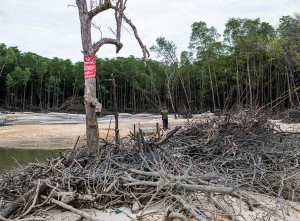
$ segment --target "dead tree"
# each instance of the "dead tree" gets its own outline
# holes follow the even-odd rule
[[[116,144],[119,144],[119,116],[117,102],[116,85],[115,78],[113,74],[111,74],[112,87],[113,99],[114,112],[115,120],[115,140]]]
[[[87,0],[76,0],[76,4],[78,8],[80,22],[81,26],[82,52],[84,56],[85,68],[85,93],[84,97],[86,116],[86,125],[87,145],[90,150],[98,146],[99,136],[99,132],[96,112],[101,112],[102,105],[99,102],[96,97],[96,74],[95,55],[100,48],[101,47],[106,44],[112,44],[116,46],[116,54],[120,51],[123,45],[121,42],[121,29],[123,20],[130,26],[143,52],[143,56],[145,60],[149,57],[149,53],[146,47],[142,42],[138,35],[137,30],[129,18],[124,13],[126,6],[127,0],[119,0],[113,1],[109,0],[99,1],[90,1],[88,10]],[[97,15],[108,10],[114,10],[115,14],[116,27],[116,31],[114,32],[115,38],[110,38],[100,37],[100,40],[92,43],[91,31],[92,23],[92,19]]]

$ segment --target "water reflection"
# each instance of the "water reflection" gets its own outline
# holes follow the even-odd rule
[[[52,155],[57,156],[59,152],[63,152],[66,150],[41,150],[33,149],[35,150],[21,149],[0,149],[0,174],[7,170],[9,170],[19,166],[20,165],[25,165],[29,163],[30,162],[44,161],[49,157],[54,156]]]

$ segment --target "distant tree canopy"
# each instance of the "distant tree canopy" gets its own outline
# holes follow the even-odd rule
[[[285,108],[299,106],[300,72],[300,21],[299,16],[283,16],[279,21],[279,26],[275,28],[259,19],[250,19],[232,18],[227,21],[222,39],[215,27],[210,27],[203,21],[192,23],[189,48],[177,57],[177,48],[175,43],[162,37],[158,37],[156,43],[151,49],[162,61],[149,60],[146,67],[143,60],[134,57],[107,59],[97,59],[97,97],[102,104],[104,109],[113,109],[111,83],[110,79],[112,72],[116,78],[117,88],[117,100],[119,109],[123,111],[156,111],[166,104],[175,112],[196,112],[205,110],[228,109],[239,106],[249,108],[264,107],[273,108]],[[10,47],[0,43],[0,106],[7,108],[45,110],[69,109],[78,102],[83,105],[82,97],[84,92],[83,62],[72,63],[69,59],[65,60],[57,58],[49,59],[30,52],[20,52],[17,47]]]

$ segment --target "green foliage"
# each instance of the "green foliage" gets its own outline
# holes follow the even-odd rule
[[[165,64],[169,65],[173,64],[178,63],[178,60],[176,56],[177,47],[173,41],[169,41],[163,37],[158,37],[156,40],[156,44],[158,45],[154,45],[149,49],[152,51],[156,52],[157,56],[160,58],[162,58],[165,63]]]
[[[11,75],[12,74],[7,74],[6,77],[6,83],[7,87],[13,87],[15,84],[15,82]]]
[[[171,105],[171,96],[175,111],[187,110],[198,111],[210,109],[226,109],[236,106],[249,107],[250,99],[252,99],[253,106],[261,106],[281,108],[299,105],[300,100],[298,90],[300,82],[300,21],[299,16],[284,16],[279,19],[279,25],[276,29],[268,23],[259,19],[237,18],[231,18],[227,21],[223,35],[223,41],[215,27],[207,25],[203,20],[192,23],[189,47],[184,51],[178,54],[176,43],[159,36],[151,49],[161,61],[149,60],[145,68],[143,60],[131,56],[127,58],[119,57],[111,59],[97,59],[97,95],[106,110],[111,108],[111,73],[115,77],[117,85],[117,101],[119,109],[126,111],[144,111],[157,110],[163,104]],[[66,102],[72,102],[84,94],[83,62],[72,63],[69,59],[64,60],[56,57],[51,59],[43,57],[31,52],[21,53],[17,47],[10,47],[0,43],[0,106],[20,108],[58,108]]]
[[[201,52],[207,50],[207,48],[219,39],[220,35],[217,31],[215,27],[208,27],[206,23],[202,21],[198,22],[193,23],[192,28],[192,33],[190,39],[190,43],[189,48],[197,52]]]

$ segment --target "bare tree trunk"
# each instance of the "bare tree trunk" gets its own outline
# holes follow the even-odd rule
[[[56,91],[56,84],[54,81],[53,90],[52,103],[52,104],[53,109],[56,105],[55,105]],[[56,79],[55,80],[56,82]]]
[[[48,84],[48,89],[47,90],[48,94],[47,99],[47,108],[49,111],[50,107],[50,84]]]
[[[40,81],[40,87],[38,97],[39,95],[39,107],[41,110],[43,105],[42,104],[42,96],[43,86],[42,81],[43,83],[43,78],[41,78]]]
[[[171,86],[170,78],[167,73],[167,89],[168,97],[170,101],[174,115],[175,119],[177,119],[177,117],[173,101],[173,99],[170,87]]]
[[[84,94],[85,102],[86,122],[87,147],[92,148],[97,148],[99,139],[99,132],[97,119],[96,110],[96,106],[92,104],[92,99],[96,99],[96,79],[94,78],[88,78],[90,79],[85,79],[85,96]]]
[[[120,110],[126,110],[127,109],[127,105],[126,105],[128,101],[127,100],[127,80],[125,79],[124,93],[123,98],[124,96],[124,100],[123,104],[124,102],[123,109]],[[122,94],[121,95],[122,97]]]
[[[200,91],[204,91],[204,83],[205,85],[204,78],[204,72],[202,69],[201,76],[201,86]],[[204,107],[204,97],[203,93],[200,93],[200,109],[201,111]]]
[[[297,103],[297,106],[299,106],[300,102],[299,96],[295,89],[296,89],[295,81],[294,76],[291,69],[290,70],[290,74],[292,82],[293,91],[295,94],[296,99]]]
[[[113,1],[107,0],[103,1],[95,2],[96,5],[91,5],[89,11],[88,9],[86,0],[76,0],[76,4],[78,8],[79,16],[81,27],[82,51],[85,58],[90,58],[95,59],[95,55],[100,48],[101,47],[106,44],[112,44],[116,46],[116,54],[120,51],[123,45],[120,41],[121,35],[122,20],[124,19],[127,24],[132,28],[134,35],[140,46],[142,50],[145,60],[149,57],[149,53],[145,46],[142,42],[137,33],[137,29],[133,24],[130,19],[128,19],[124,13],[126,6],[126,1],[121,0]],[[96,111],[101,111],[102,105],[98,101],[96,97],[96,74],[92,74],[91,76],[85,76],[85,93],[84,98],[86,114],[86,125],[87,145],[90,150],[98,147],[99,136],[99,132]],[[114,10],[115,14],[116,26],[115,39],[111,38],[102,38],[98,41],[92,43],[91,32],[92,20],[96,15],[110,9]],[[85,72],[89,70],[87,66]],[[95,67],[92,68],[95,70]]]
[[[134,86],[132,87],[133,99],[133,108],[136,113],[137,108],[136,107],[136,94]]]
[[[115,120],[115,141],[118,145],[119,143],[119,120],[118,118],[119,116],[117,103],[116,86],[115,79],[112,73],[111,78],[112,82],[113,96],[114,111],[115,113],[114,112]]]
[[[295,82],[295,81],[291,65],[289,61],[290,60],[287,60],[288,66],[288,70],[287,70],[290,76],[291,89],[293,93],[292,94],[295,94],[296,99],[297,103],[298,106],[299,104],[299,98],[298,93],[294,93],[296,91],[294,91],[296,87]],[[295,106],[294,102],[294,98],[293,101],[293,106]]]
[[[291,85],[290,81],[289,72],[287,66],[287,64],[285,68],[286,70],[286,77],[288,86],[288,90],[289,98],[290,108],[294,107],[293,106],[293,99]]]
[[[30,108],[32,108],[33,104],[33,82],[31,82],[31,88],[30,101]]]
[[[221,104],[219,91],[217,77],[216,76],[216,72],[214,68],[213,69],[213,75],[215,83],[216,92],[218,105],[218,108],[221,109]]]
[[[211,71],[210,64],[208,65],[209,73],[210,81],[211,89],[212,97],[214,111],[213,109],[214,112],[216,110],[216,106],[214,94],[214,88],[213,84]]]
[[[237,94],[238,106],[241,106],[241,97],[240,90],[239,75],[239,67],[238,58],[236,58],[236,79],[237,83],[236,81],[237,87]]]
[[[247,74],[248,78],[249,92],[250,108],[252,111],[253,107],[253,100],[252,95],[253,97],[252,90],[252,82],[251,84],[252,80],[251,82],[250,68],[249,59],[249,55],[247,55]]]
[[[20,87],[16,86],[14,88],[14,94],[13,92],[14,96],[14,108],[16,109],[19,104],[18,102],[19,92],[18,94],[19,90],[19,88]]]
[[[90,101],[96,100],[96,78],[86,78],[85,81],[85,93],[84,97],[85,102],[86,122],[86,126],[87,146],[92,149],[98,147],[99,136],[99,132],[96,111],[96,106]],[[92,47],[91,30],[91,20],[87,13],[87,5],[86,0],[77,0],[76,3],[78,7],[81,26],[82,47],[84,56],[94,56],[95,54]]]
[[[186,103],[188,107],[188,117],[191,113],[191,109],[190,100],[188,96],[184,82],[180,73],[180,71],[178,74],[180,81],[181,82],[185,97]]]
[[[27,84],[25,83],[23,90],[23,104],[21,105],[24,107],[22,107],[24,111],[25,107],[26,95],[26,90]]]
[[[272,59],[269,66],[269,94],[267,103],[270,103],[271,107],[271,109],[273,108],[272,95]],[[276,87],[276,91],[277,93],[277,89]]]
[[[59,82],[57,86],[56,89],[57,87],[56,92],[56,108],[58,108],[59,104],[59,99],[60,87]],[[59,74],[59,79],[61,79],[61,77]]]
[[[1,76],[7,62],[8,58],[7,56],[6,58],[0,72],[0,76]]]
[[[6,90],[7,89],[6,95],[6,99],[5,104],[6,102],[6,108],[9,108],[10,104],[10,87],[7,86]]]

